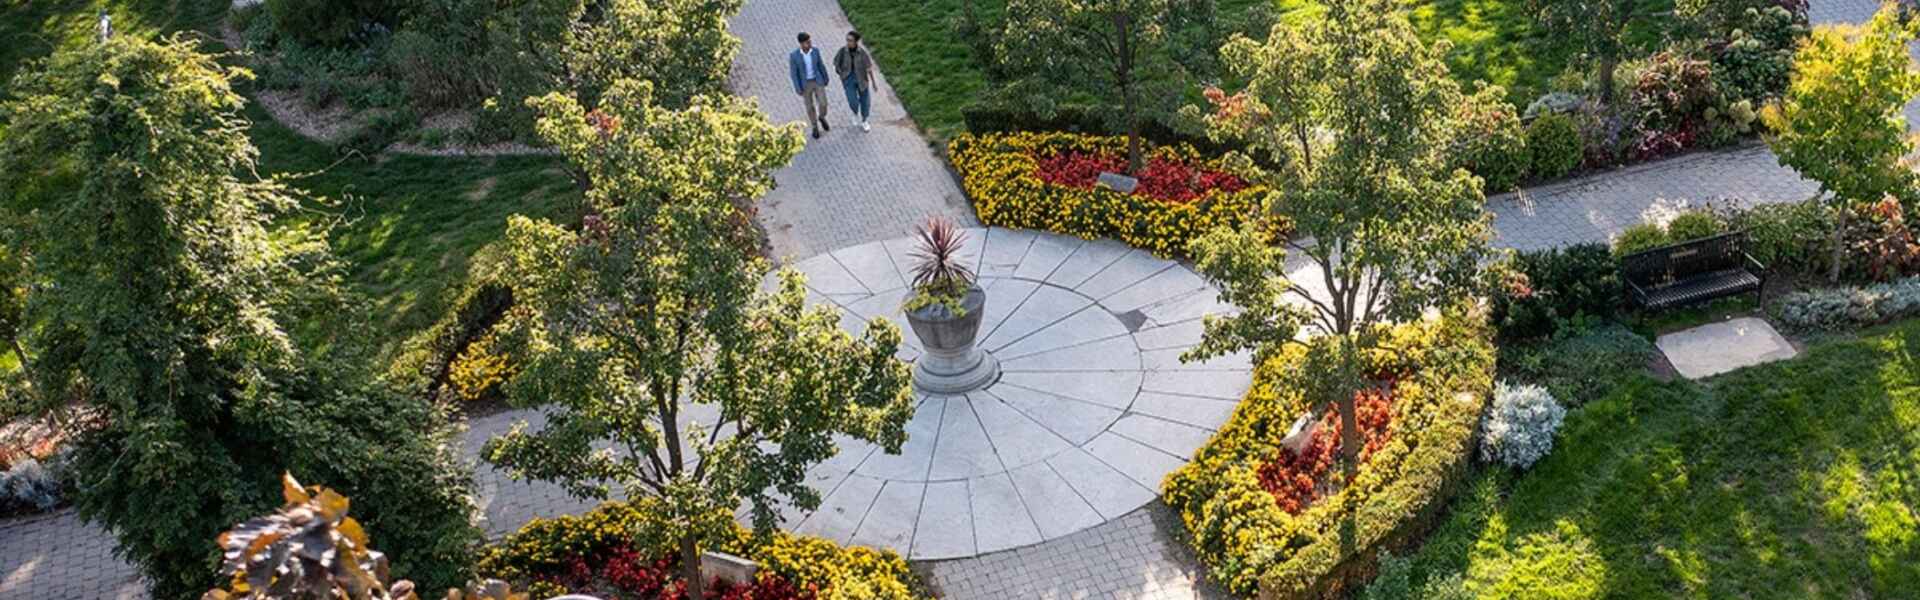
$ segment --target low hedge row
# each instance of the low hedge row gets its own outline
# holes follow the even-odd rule
[[[433,402],[456,399],[458,392],[449,385],[455,361],[475,342],[483,338],[513,305],[512,287],[504,277],[505,264],[498,243],[482,248],[474,257],[468,279],[450,311],[426,331],[408,340],[388,370],[388,378],[408,393]]]
[[[484,548],[476,568],[479,576],[503,580],[539,599],[582,591],[568,589],[556,582],[567,576],[578,559],[629,550],[668,561],[677,561],[677,544],[651,498],[628,502],[608,502],[582,515],[533,520],[502,541]],[[825,598],[909,599],[927,597],[905,561],[894,552],[857,546],[843,547],[827,539],[776,532],[764,538],[754,536],[750,530],[736,526],[729,532],[703,540],[701,548],[748,558],[761,564],[763,577],[778,577],[809,593],[802,596]]]
[[[1494,353],[1483,318],[1450,312],[1442,319],[1395,328],[1388,337],[1393,352],[1373,352],[1369,372],[1406,373],[1397,383],[1391,439],[1360,467],[1356,481],[1295,515],[1287,514],[1257,480],[1256,469],[1281,451],[1280,441],[1295,418],[1308,408],[1305,379],[1321,375],[1304,371],[1304,352],[1296,345],[1257,369],[1254,384],[1227,424],[1183,467],[1167,476],[1162,487],[1164,501],[1181,515],[1197,555],[1215,581],[1238,595],[1268,598],[1333,597],[1351,590],[1370,574],[1380,549],[1405,544],[1412,533],[1435,516],[1469,464],[1475,426],[1492,380]]]
[[[1125,156],[1127,139],[1066,133],[1013,133],[959,136],[949,145],[949,156],[984,225],[1042,230],[1088,238],[1113,238],[1165,257],[1183,255],[1191,240],[1218,226],[1235,227],[1258,213],[1269,189],[1254,184],[1231,193],[1214,191],[1190,202],[1165,201],[1140,194],[1127,194],[1104,188],[1081,188],[1047,183],[1036,175],[1042,158],[1069,152]],[[1247,167],[1229,159],[1205,159],[1189,145],[1152,146],[1149,153],[1154,157],[1185,162],[1201,169],[1251,177]]]

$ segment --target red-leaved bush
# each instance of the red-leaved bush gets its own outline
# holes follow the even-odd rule
[[[1337,411],[1328,411],[1302,452],[1298,454],[1284,447],[1256,472],[1259,482],[1274,498],[1280,508],[1290,514],[1297,514],[1309,507],[1329,490],[1326,475],[1338,465],[1341,455],[1341,420]],[[1367,390],[1356,394],[1355,401],[1363,444],[1359,461],[1364,462],[1390,439],[1389,427],[1392,417],[1391,391]]]
[[[1242,179],[1231,174],[1197,168],[1184,162],[1163,157],[1152,157],[1136,177],[1140,183],[1133,193],[1169,202],[1191,202],[1213,191],[1232,193],[1248,186]],[[1037,156],[1038,165],[1035,176],[1047,183],[1085,189],[1094,187],[1101,172],[1126,173],[1127,162],[1124,156],[1067,151],[1049,156]]]

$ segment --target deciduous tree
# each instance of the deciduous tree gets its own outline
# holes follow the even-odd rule
[[[457,465],[441,416],[425,404],[375,386],[365,365],[308,352],[289,332],[318,306],[335,312],[351,306],[321,232],[272,232],[268,223],[299,204],[299,196],[279,181],[253,177],[255,151],[230,79],[244,74],[194,50],[195,42],[177,37],[162,42],[116,37],[58,53],[17,76],[0,111],[0,212],[20,227],[13,241],[30,250],[21,334],[40,411],[78,410],[75,503],[83,519],[102,525],[117,537],[119,552],[141,568],[159,598],[190,598],[210,586],[221,553],[206,541],[232,523],[276,505],[280,475],[291,469],[327,478],[356,495],[375,518],[367,524],[389,542],[399,572],[437,586],[465,581],[470,544],[476,542],[465,470]]]
[[[1493,256],[1481,182],[1463,169],[1450,168],[1461,92],[1444,65],[1445,45],[1424,45],[1392,0],[1332,3],[1323,21],[1277,26],[1265,43],[1237,37],[1221,51],[1232,78],[1248,81],[1245,91],[1231,95],[1214,90],[1215,110],[1203,117],[1215,137],[1238,139],[1283,166],[1265,173],[1275,191],[1267,203],[1272,215],[1293,225],[1292,235],[1281,244],[1259,226],[1211,231],[1192,245],[1199,272],[1220,287],[1222,300],[1245,309],[1236,315],[1209,315],[1202,343],[1182,358],[1198,360],[1249,349],[1261,363],[1290,343],[1309,343],[1311,366],[1324,372],[1311,396],[1339,408],[1346,477],[1351,482],[1360,448],[1354,401],[1368,374],[1360,372],[1360,353],[1379,348],[1383,325],[1420,318],[1426,310],[1451,306],[1476,296],[1485,281],[1483,265]],[[1289,250],[1307,261],[1289,270]]]
[[[1611,105],[1615,97],[1615,74],[1620,63],[1627,59],[1632,47],[1629,41],[1629,33],[1634,26],[1654,16],[1659,4],[1638,0],[1531,0],[1531,6],[1541,24],[1553,38],[1580,49],[1591,68],[1603,104]]]
[[[1007,4],[1002,28],[995,41],[996,55],[1016,79],[1002,92],[1044,114],[1051,114],[1060,104],[1084,100],[1102,108],[1113,126],[1128,135],[1129,171],[1138,172],[1144,163],[1140,132],[1143,120],[1169,113],[1180,101],[1188,83],[1185,69],[1174,57],[1180,55],[1181,32],[1194,25],[1192,18],[1212,15],[1212,0],[1011,0]]]
[[[682,111],[655,104],[650,83],[621,80],[593,111],[558,93],[534,100],[541,137],[565,154],[588,180],[589,216],[580,231],[516,216],[508,227],[516,306],[504,323],[503,346],[526,362],[507,387],[514,402],[547,407],[547,424],[537,432],[522,426],[488,443],[486,457],[521,476],[559,482],[581,497],[605,498],[613,488],[629,496],[660,496],[681,541],[683,567],[695,597],[699,589],[697,538],[722,527],[744,501],[761,531],[774,527],[779,495],[803,510],[817,507],[821,497],[804,483],[806,468],[835,454],[834,434],[846,434],[898,452],[912,408],[908,368],[894,357],[901,333],[889,322],[875,321],[860,340],[838,329],[839,317],[824,308],[807,309],[801,276],[784,271],[773,293],[756,291],[768,268],[756,254],[751,224],[735,206],[770,189],[772,171],[791,160],[803,143],[796,129],[772,126],[751,102],[720,95],[697,97]]]
[[[1920,73],[1914,70],[1907,49],[1914,36],[1909,26],[1901,24],[1897,8],[1890,4],[1864,26],[1826,25],[1815,29],[1809,41],[1797,52],[1789,87],[1779,102],[1764,109],[1761,116],[1774,133],[1766,138],[1782,164],[1819,183],[1831,202],[1841,209],[1834,229],[1830,279],[1838,281],[1845,251],[1840,241],[1852,205],[1876,201],[1888,194],[1911,199],[1916,176],[1901,160],[1913,150],[1902,108],[1920,92]]]

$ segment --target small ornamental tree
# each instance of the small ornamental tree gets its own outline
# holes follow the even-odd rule
[[[1615,73],[1632,49],[1627,36],[1634,25],[1654,16],[1659,4],[1638,0],[1529,0],[1539,22],[1551,36],[1581,50],[1592,71],[1602,104],[1611,106],[1615,98]]]
[[[1841,209],[1834,228],[1830,280],[1839,281],[1845,246],[1840,243],[1851,207],[1859,203],[1876,201],[1888,194],[1905,199],[1912,198],[1916,176],[1901,160],[1912,150],[1903,108],[1920,90],[1920,72],[1915,72],[1907,48],[1914,38],[1910,26],[1901,24],[1896,5],[1888,4],[1866,26],[1820,26],[1796,55],[1790,85],[1779,102],[1764,109],[1761,116],[1774,133],[1766,138],[1782,164],[1819,183],[1831,203]]]
[[[1427,310],[1457,305],[1476,296],[1487,282],[1482,266],[1493,257],[1480,180],[1455,165],[1453,137],[1462,93],[1447,73],[1444,45],[1425,46],[1392,0],[1365,0],[1330,5],[1324,21],[1277,26],[1265,44],[1238,37],[1221,51],[1232,77],[1249,82],[1241,94],[1210,93],[1217,111],[1204,117],[1213,136],[1243,140],[1248,147],[1271,154],[1283,167],[1265,174],[1273,190],[1268,209],[1294,226],[1294,236],[1279,245],[1260,227],[1214,230],[1192,244],[1199,272],[1221,289],[1221,300],[1245,309],[1236,315],[1208,315],[1202,342],[1181,359],[1199,360],[1251,349],[1258,364],[1266,362],[1289,343],[1308,343],[1309,368],[1325,374],[1308,396],[1341,412],[1345,479],[1352,481],[1360,448],[1354,398],[1371,374],[1360,372],[1361,354],[1379,349],[1386,324],[1420,318]],[[1297,280],[1288,277],[1288,250],[1306,257],[1314,268]],[[1301,342],[1306,333],[1324,334]]]
[[[648,83],[625,80],[615,83],[597,110],[588,111],[571,97],[555,94],[534,100],[540,135],[587,177],[590,215],[580,231],[517,216],[509,223],[510,271],[518,304],[504,321],[500,341],[527,362],[508,384],[515,402],[546,407],[548,423],[538,432],[522,426],[487,443],[484,456],[520,476],[558,482],[580,497],[606,498],[612,485],[630,497],[655,495],[669,511],[691,597],[700,597],[698,538],[724,530],[734,509],[748,503],[757,531],[775,527],[778,495],[802,510],[817,508],[821,496],[805,485],[805,470],[837,453],[833,435],[846,434],[898,452],[912,408],[908,367],[893,357],[902,335],[890,322],[874,321],[860,340],[838,329],[839,317],[827,308],[807,308],[801,275],[784,270],[773,293],[756,292],[768,268],[755,252],[752,224],[735,206],[770,189],[772,172],[789,161],[803,144],[796,129],[772,126],[751,102],[726,96],[698,96],[685,111],[655,106]]]
[[[1138,172],[1145,165],[1140,132],[1143,121],[1171,112],[1187,84],[1186,72],[1176,60],[1179,32],[1190,25],[1187,20],[1193,15],[1212,15],[1212,0],[1010,0],[1006,6],[1002,30],[995,41],[998,60],[1016,79],[1002,92],[1048,115],[1060,104],[1072,99],[1096,102],[1116,130],[1124,131],[1128,138],[1128,172]]]
[[[320,232],[273,232],[268,223],[299,205],[300,198],[279,181],[253,179],[255,155],[231,78],[244,75],[195,50],[196,42],[179,36],[162,42],[115,37],[60,52],[19,74],[0,110],[0,206],[5,222],[20,224],[13,242],[31,251],[24,271],[26,302],[18,332],[30,364],[35,409],[49,413],[77,408],[73,499],[81,517],[115,535],[119,553],[141,568],[157,598],[190,598],[209,587],[221,553],[207,541],[227,526],[278,504],[280,475],[291,470],[324,477],[362,500],[370,531],[386,539],[397,573],[437,587],[465,581],[470,547],[479,540],[468,492],[470,474],[457,463],[450,431],[433,407],[378,386],[366,365],[348,361],[353,353],[322,354],[309,349],[291,332],[325,313],[350,312],[352,298],[337,288],[337,266]],[[343,334],[327,342],[335,346],[365,345]]]

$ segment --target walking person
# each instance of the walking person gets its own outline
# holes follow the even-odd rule
[[[821,52],[811,44],[809,34],[802,32],[796,37],[800,47],[789,54],[790,77],[796,93],[801,96],[806,106],[812,137],[818,139],[823,131],[831,131],[827,118],[829,106],[824,89],[830,80],[826,70]]]
[[[862,36],[856,30],[847,34],[845,47],[837,51],[834,60],[835,69],[842,82],[850,110],[863,131],[870,131],[869,117],[873,82],[872,60],[868,53],[860,47]]]

